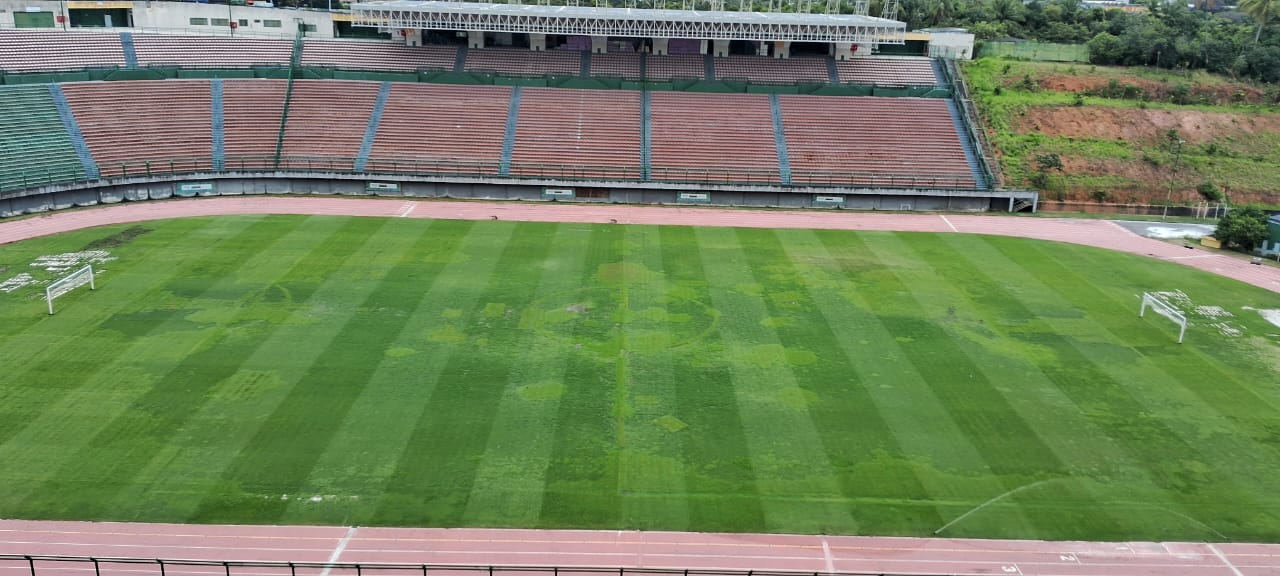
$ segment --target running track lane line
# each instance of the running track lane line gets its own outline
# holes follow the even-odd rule
[[[336,563],[347,546],[356,533],[359,528],[354,526],[349,528],[345,535],[336,546],[326,563],[331,564]],[[321,573],[321,576],[328,576],[332,568],[327,566]]]
[[[656,206],[572,204],[555,205],[536,203],[420,200],[410,217],[419,218],[605,223],[615,220],[632,224],[944,232],[971,233],[1023,237],[1080,244],[1148,256],[1200,269],[1280,293],[1280,268],[1250,265],[1247,261],[1219,255],[1213,258],[1175,259],[1187,255],[1186,248],[1136,235],[1113,222],[1100,220],[971,215],[952,215],[943,219],[933,214],[840,213],[820,211],[776,211]],[[129,203],[50,213],[34,217],[0,221],[0,244],[93,226],[182,217],[245,214],[341,215],[395,217],[403,199],[289,197],[285,196],[250,196],[246,197],[220,197]]]

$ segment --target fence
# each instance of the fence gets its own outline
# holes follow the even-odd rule
[[[255,561],[233,561],[34,555],[6,555],[0,555],[0,574],[7,576],[87,576],[91,571],[94,576],[327,576],[894,576],[887,573],[870,573],[664,568],[467,565]]]
[[[1089,54],[1087,46],[1076,44],[1065,44],[1030,42],[1014,42],[986,41],[979,51],[979,56],[1003,56],[1028,60],[1043,61],[1074,62],[1089,62]]]
[[[105,162],[98,165],[104,184],[115,178],[142,178],[229,173],[248,174],[259,173],[342,174],[497,178],[549,180],[598,181],[732,185],[782,185],[781,172],[768,169],[651,167],[647,178],[643,176],[640,166],[598,166],[544,163],[517,163],[510,166],[510,175],[499,175],[500,162],[368,158],[364,171],[355,171],[355,158],[281,156],[277,165],[275,156],[245,156],[227,155],[222,170],[213,170],[211,158],[175,158],[121,162]],[[968,178],[826,170],[793,170],[791,174],[792,185],[831,188],[915,189],[976,190],[973,180]],[[87,182],[71,176],[37,171],[14,175],[7,186],[0,181],[0,193],[43,186]]]
[[[1057,212],[1099,214],[1122,214],[1149,216],[1165,216],[1216,219],[1226,213],[1226,204],[1199,203],[1192,205],[1128,204],[1098,203],[1046,200],[1042,198],[1037,209],[1041,212]]]

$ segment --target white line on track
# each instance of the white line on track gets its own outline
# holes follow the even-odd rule
[[[402,218],[407,217],[416,209],[417,203],[415,202],[408,202],[403,204],[397,214],[397,216]]]
[[[825,563],[826,572],[831,573],[835,572],[833,556],[830,548],[827,539],[823,537],[822,542],[822,546]]]
[[[1208,547],[1236,576],[1243,576],[1243,574],[1220,550],[1215,544],[1209,544]]]
[[[942,220],[949,226],[952,232],[960,232],[950,221],[945,215],[939,215]]]
[[[337,562],[347,545],[357,532],[358,527],[352,525],[348,530],[344,537],[340,540],[327,562],[328,565]],[[327,567],[322,571],[320,576],[328,576],[332,567]]]

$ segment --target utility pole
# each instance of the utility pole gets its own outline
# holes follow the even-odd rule
[[[1167,200],[1163,211],[1162,220],[1166,220],[1168,215],[1168,208],[1172,201],[1172,197],[1175,181],[1179,166],[1182,148],[1185,143],[1183,139],[1176,140],[1175,156],[1175,160],[1169,180]]]

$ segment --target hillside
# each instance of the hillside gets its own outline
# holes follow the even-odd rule
[[[1246,84],[1203,73],[1182,74],[1145,69],[981,59],[965,66],[974,97],[997,152],[1007,185],[1035,187],[1037,173],[1053,153],[1059,156],[1063,169],[1048,168],[1040,183],[1046,199],[1135,203],[1164,203],[1171,194],[1174,205],[1202,201],[1198,188],[1217,188],[1235,202],[1258,202],[1280,206],[1280,113],[1278,88]]]

